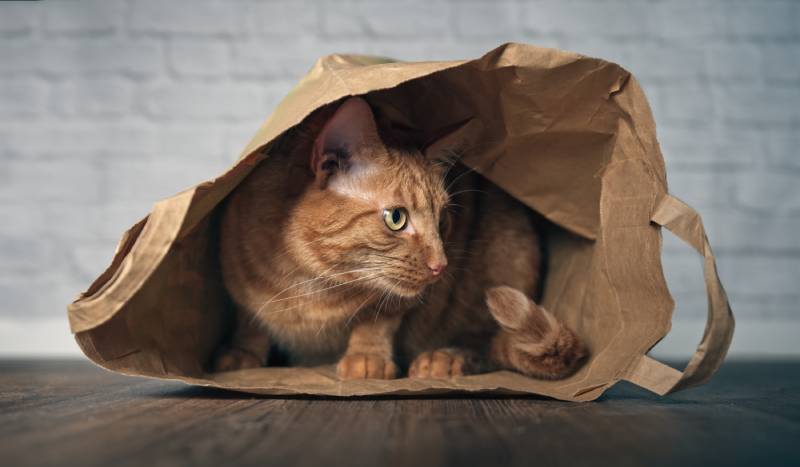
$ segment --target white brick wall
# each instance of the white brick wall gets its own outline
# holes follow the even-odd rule
[[[637,74],[651,99],[668,167],[671,190],[702,211],[739,324],[733,353],[800,353],[792,340],[800,331],[800,187],[800,2],[775,0],[715,1],[663,0],[393,1],[52,0],[39,2],[0,1],[0,353],[75,353],[65,324],[65,304],[105,267],[120,233],[145,213],[153,202],[216,174],[229,165],[279,99],[320,55],[336,52],[373,53],[411,60],[473,58],[501,43],[519,41],[563,48],[614,60]],[[705,306],[698,259],[685,247],[666,237],[667,274],[678,302],[674,332],[658,349],[664,355],[687,355],[701,334]]]

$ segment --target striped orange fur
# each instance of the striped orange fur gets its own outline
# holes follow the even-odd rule
[[[409,377],[447,377],[502,368],[541,378],[560,378],[572,372],[587,354],[579,338],[529,297],[535,297],[541,280],[541,253],[536,216],[519,202],[477,174],[458,164],[444,163],[434,155],[384,145],[367,102],[359,98],[349,98],[334,111],[311,117],[283,146],[290,150],[272,150],[268,159],[259,165],[227,199],[221,223],[220,257],[225,285],[237,307],[236,329],[229,345],[219,351],[212,365],[217,372],[265,365],[271,344],[284,349],[296,366],[336,362],[340,378],[394,378],[406,371]],[[408,215],[402,229],[396,231],[388,227],[398,215],[400,207]]]

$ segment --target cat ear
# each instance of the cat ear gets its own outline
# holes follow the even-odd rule
[[[326,185],[328,180],[336,171],[346,170],[356,162],[356,157],[361,150],[381,143],[374,116],[368,104],[364,99],[357,97],[351,97],[344,101],[325,125],[315,141],[312,151],[310,165],[318,185],[323,189]]]

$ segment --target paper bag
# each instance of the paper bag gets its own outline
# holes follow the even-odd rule
[[[123,235],[111,265],[68,309],[71,328],[82,350],[93,362],[113,371],[262,394],[280,395],[303,394],[332,396],[407,395],[449,393],[537,394],[570,401],[591,401],[622,379],[662,395],[707,381],[720,365],[731,342],[734,320],[698,213],[668,193],[665,170],[650,109],[636,78],[616,64],[567,52],[518,44],[506,44],[473,61],[404,63],[370,56],[334,55],[321,58],[266,121],[232,167],[218,177],[155,204],[150,214]],[[547,218],[555,227],[548,231],[549,259],[542,303],[586,341],[591,357],[577,373],[563,380],[543,381],[505,371],[440,380],[415,379],[340,381],[331,366],[313,368],[271,367],[216,374],[207,372],[210,357],[230,331],[232,305],[223,288],[217,254],[219,204],[280,141],[280,136],[320,107],[351,95],[362,95],[381,113],[428,136],[469,121],[471,141],[478,142],[464,152],[462,161]],[[683,239],[705,258],[705,279],[708,295],[708,318],[705,333],[688,366],[681,372],[648,357],[646,352],[668,333],[673,305],[661,267],[661,226]]]

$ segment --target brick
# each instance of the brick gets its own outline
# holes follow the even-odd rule
[[[196,83],[173,83],[169,84],[150,86],[144,89],[141,103],[146,114],[155,117],[169,120],[182,119],[206,120],[210,119],[229,120],[259,118],[264,115],[263,94],[259,86],[251,84],[240,84],[234,85],[223,83],[218,84]]]
[[[411,1],[411,2],[349,3],[340,2],[326,3],[322,27],[324,34],[332,36],[353,35],[382,36],[389,37],[442,37],[447,34],[449,25],[449,4],[444,2]]]
[[[299,51],[285,48],[266,47],[262,41],[248,41],[233,43],[232,62],[233,75],[238,78],[251,78],[266,79],[285,78],[300,79],[313,65],[315,60],[320,56],[331,52],[325,52],[321,54],[307,53],[300,53]]]
[[[69,327],[66,314],[60,313],[53,318],[53,310],[63,310],[66,302],[56,300],[41,306],[34,306],[31,300],[24,308],[11,310],[5,306],[6,301],[0,299],[0,309],[9,310],[9,316],[0,316],[0,353],[6,357],[29,358],[33,356],[43,356],[55,358],[83,358],[83,354],[71,333],[65,332]],[[38,297],[32,297],[37,303],[45,301]],[[5,290],[1,284],[0,289]],[[35,332],[30,331],[35,328]]]
[[[737,173],[734,180],[736,185],[735,194],[735,201],[737,206],[762,214],[776,215],[790,213],[797,215],[800,211],[800,190],[798,190],[798,177],[796,173],[771,171],[765,171]]]
[[[180,124],[176,125],[159,125],[155,137],[157,145],[152,159],[159,161],[180,161],[188,164],[196,162],[207,163],[211,162],[220,163],[225,161],[223,145],[224,133],[219,125]]]
[[[260,118],[264,121],[276,108],[297,83],[284,80],[278,80],[265,83],[262,87],[265,97],[264,111]]]
[[[790,256],[800,256],[800,238],[797,234],[800,228],[800,217],[785,214],[761,215],[734,207],[723,207],[712,209],[698,209],[702,217],[706,232],[713,249],[719,255],[734,255],[767,256],[780,254]],[[686,256],[697,257],[695,250],[664,229],[664,256]],[[679,270],[691,261],[687,259],[677,259],[675,269]]]
[[[347,36],[358,37],[366,35],[370,33],[363,19],[364,12],[356,13],[355,9],[359,9],[364,5],[351,2],[340,1],[335,3],[331,2],[327,4],[322,4],[321,23],[321,32],[328,37],[340,37]]]
[[[714,81],[710,83],[745,81],[758,81],[764,72],[764,66],[761,51],[757,46],[749,44],[727,44],[723,45],[711,45],[704,47],[705,55],[709,77]]]
[[[738,169],[752,166],[757,162],[765,159],[765,145],[762,131],[757,130],[730,132],[723,128],[703,128],[697,125],[674,126],[670,125],[661,125],[658,129],[658,136],[661,147],[668,169],[677,168],[691,169],[695,168]]]
[[[773,86],[766,88],[755,86],[716,86],[713,91],[715,95],[714,103],[720,114],[728,122],[751,124],[756,123],[765,123],[781,125],[793,125],[800,122],[800,88],[782,87]]]
[[[741,338],[739,330],[745,327],[750,328],[754,324],[772,321],[777,321],[777,325],[787,325],[795,320],[798,296],[775,296],[767,294],[753,295],[726,288],[730,305],[736,318],[737,326],[736,340]],[[698,319],[697,323],[693,324],[695,336],[689,344],[685,346],[684,351],[697,345],[701,340],[707,314],[707,297],[705,291],[695,291],[688,293],[677,293],[671,290],[675,303],[673,318],[673,328],[682,320]],[[769,347],[761,335],[762,343],[762,348]],[[744,323],[742,327],[738,326]]]
[[[699,295],[705,293],[705,286],[703,277],[703,266],[701,258],[687,249],[682,248],[679,253],[673,250],[665,250],[662,254],[662,265],[669,289],[671,294],[683,296],[688,295]],[[666,236],[670,233],[665,233],[665,240]]]
[[[58,87],[52,97],[53,105],[56,111],[64,115],[73,116],[110,117],[126,115],[131,112],[133,99],[133,86],[128,80],[117,78],[90,78],[68,82]]]
[[[715,209],[702,213],[707,232],[714,251],[723,252],[737,252],[753,254],[776,253],[790,254],[800,256],[800,217],[796,215],[779,214],[757,215],[743,210],[727,209]]]
[[[717,255],[720,276],[727,290],[754,295],[770,295],[777,296],[796,295],[797,281],[797,271],[800,271],[800,256],[773,255],[740,255],[736,254],[726,255]]]
[[[459,3],[453,10],[455,22],[455,31],[459,36],[468,37],[507,37],[515,32],[518,26],[517,3],[501,1],[492,3],[471,1]]]
[[[149,211],[154,203],[162,199],[173,196],[202,182],[212,179],[221,173],[227,165],[218,160],[210,161],[203,161],[199,160],[192,164],[166,159],[152,161],[114,160],[109,162],[107,174],[110,188],[107,199],[114,205],[128,205],[143,206]]]
[[[102,212],[98,219],[98,235],[103,238],[112,239],[116,241],[120,239],[123,233],[147,215],[151,207],[151,204],[140,202],[114,202],[105,204],[102,208]]]
[[[376,54],[410,60],[475,58],[507,39],[563,48],[617,62],[637,75],[651,103],[667,167],[670,191],[700,211],[734,310],[747,329],[759,323],[796,330],[800,247],[800,204],[796,187],[800,180],[800,63],[798,3],[783,0],[722,2],[681,0],[639,2],[633,0],[441,1],[250,1],[63,0],[58,2],[0,2],[0,218],[0,333],[11,316],[24,328],[43,329],[108,263],[120,234],[146,214],[154,202],[220,174],[234,161],[266,117],[320,55],[343,52]],[[665,234],[664,266],[677,304],[675,330],[691,330],[691,341],[678,350],[686,354],[699,342],[707,308],[699,256],[671,235]],[[773,348],[768,337],[755,335],[751,349]],[[41,331],[65,330],[65,321]]]
[[[3,220],[0,224],[0,238],[22,238],[41,235],[47,230],[48,224],[44,211],[37,206],[14,199],[0,202],[0,216]]]
[[[347,51],[347,53],[366,54],[387,57],[397,60],[414,61],[437,60],[445,56],[449,59],[462,56],[461,50],[448,43],[443,43],[442,41],[413,38],[401,41],[386,37],[372,39],[361,44],[349,45],[334,45],[323,48],[325,55]],[[471,42],[462,41],[459,45],[468,47],[475,44]],[[477,56],[485,52],[482,46],[480,52],[477,52]]]
[[[0,80],[0,117],[26,117],[35,116],[41,114],[43,110],[45,102],[45,89],[41,82],[30,80]]]
[[[521,16],[523,28],[526,32],[538,34],[556,34],[591,38],[602,37],[628,38],[645,36],[650,32],[649,19],[652,15],[647,5],[642,2],[608,1],[598,2],[589,0],[575,1],[548,0],[540,2],[522,4]]]
[[[48,74],[60,75],[71,74],[124,73],[132,76],[143,77],[155,75],[163,69],[163,52],[158,42],[150,40],[112,40],[85,39],[77,40],[50,42],[45,46],[41,46],[33,52],[37,55],[37,69]]]
[[[726,2],[721,12],[725,18],[726,34],[731,37],[764,38],[778,38],[797,37],[800,33],[798,17],[798,11],[796,2],[788,1],[772,1],[768,2],[746,1],[737,1],[735,2]]]
[[[5,39],[0,41],[0,76],[5,75],[25,75],[36,71],[38,67],[40,60],[42,48],[40,42],[28,39]]]
[[[113,240],[98,240],[90,242],[75,242],[71,243],[64,249],[64,253],[68,258],[77,279],[84,283],[90,283],[106,269],[112,261],[117,242]]]
[[[105,199],[99,199],[95,202],[89,202],[77,203],[68,198],[64,199],[51,199],[40,201],[36,201],[35,210],[41,212],[45,220],[34,233],[54,240],[64,244],[71,244],[77,241],[94,241],[103,239],[108,240],[115,237],[108,237],[103,230],[102,220],[107,204]],[[99,184],[104,193],[107,186],[101,167],[93,173],[96,178],[95,183]],[[69,177],[69,174],[64,174],[64,177]],[[78,170],[83,170],[79,166]],[[31,210],[30,206],[26,207]]]
[[[220,77],[228,74],[230,63],[230,52],[229,47],[225,42],[214,40],[182,39],[176,39],[170,42],[167,55],[170,67],[179,77]]]
[[[52,242],[42,237],[27,236],[23,237],[5,237],[0,240],[0,257],[4,258],[0,266],[0,275],[27,274],[34,274],[39,269],[53,263],[57,253]]]
[[[78,290],[68,291],[64,283],[55,278],[29,277],[22,275],[16,275],[11,277],[0,279],[0,310],[4,310],[0,317],[2,325],[6,327],[6,319],[15,318],[26,325],[20,327],[30,333],[31,327],[36,327],[38,332],[40,329],[36,320],[43,317],[53,317],[57,313],[63,316],[66,305],[71,301]],[[26,336],[19,339],[21,345],[31,337],[21,332],[17,336]],[[62,333],[67,334],[68,327],[65,321],[60,329]],[[77,283],[73,280],[69,283],[74,287]],[[40,352],[44,347],[38,349]]]
[[[655,121],[660,123],[662,120],[663,107],[662,103],[665,98],[662,98],[663,90],[660,82],[651,83],[645,82],[640,82],[649,105],[650,105]]]
[[[256,131],[256,127],[249,125],[242,125],[240,126],[232,126],[226,129],[224,133],[224,157],[227,162],[231,164],[237,160],[245,148],[255,135]]]
[[[323,42],[312,44],[303,49],[303,55],[306,59],[310,57],[320,57],[325,55],[346,53],[351,54],[365,54],[392,58],[398,60],[412,61],[417,60],[449,60],[478,57],[500,45],[498,41],[445,39],[433,40],[423,37],[411,37],[400,40],[391,37],[383,36],[371,38],[367,41],[359,40],[354,37],[336,38],[328,38]],[[314,60],[303,60],[304,67],[298,67],[301,73],[308,71]]]
[[[25,35],[29,34],[33,31],[37,14],[40,10],[40,5],[35,2],[0,2],[0,35],[4,36],[21,35]]]
[[[568,37],[563,43],[553,44],[558,48],[569,50],[584,55],[599,58],[611,62],[616,63],[626,68],[631,64],[631,46],[622,44],[618,41],[600,38],[582,38]],[[537,45],[539,44],[537,39]]]
[[[712,38],[721,34],[725,25],[724,20],[719,12],[719,4],[712,1],[672,0],[667,2],[658,2],[650,6],[648,14],[652,19],[652,33],[661,38],[671,41],[681,40],[694,41]]]
[[[532,34],[526,34],[521,31],[507,38],[511,42],[536,45],[540,47],[551,48],[580,53],[581,49],[577,49],[570,44],[565,37],[548,35],[544,36]],[[475,58],[490,50],[490,47],[497,44],[492,43],[482,44],[483,48],[483,53],[469,58]],[[600,58],[604,57],[590,54],[582,53],[585,55],[589,55]],[[463,45],[460,42],[455,45]]]
[[[230,36],[238,34],[243,28],[242,8],[238,5],[216,0],[174,0],[167,2],[159,0],[139,0],[131,4],[130,21],[130,29],[137,33],[157,33],[203,35],[226,35]]]
[[[730,295],[730,301],[738,322],[745,320],[751,320],[766,321],[777,320],[785,322],[796,322],[797,304],[800,300],[800,296],[796,295],[786,295],[776,296],[767,294],[761,295],[740,294],[735,291]],[[747,323],[747,327],[752,323]]]
[[[249,4],[249,9],[246,20],[247,27],[258,35],[269,37],[276,36],[309,36],[319,31],[321,23],[320,10],[322,6],[321,2],[300,0],[296,1],[281,1],[257,2]]]
[[[692,81],[707,74],[707,67],[703,50],[699,45],[643,45],[630,49],[630,63],[625,64],[627,68],[642,80],[663,81],[673,82],[679,80]]]
[[[61,250],[71,244],[80,242],[116,239],[117,235],[109,237],[105,236],[102,223],[104,211],[104,205],[89,203],[77,203],[66,200],[18,200],[0,203],[0,214],[5,219],[0,228],[0,238],[23,241],[35,239],[52,243],[56,251],[57,260],[61,261]],[[47,248],[48,244],[41,248]]]
[[[779,169],[800,169],[800,135],[796,130],[790,129],[776,129],[767,132],[765,137],[766,145],[767,158],[771,167]]]
[[[707,123],[714,118],[713,98],[711,92],[711,86],[705,81],[704,83],[682,83],[678,85],[662,86],[660,94],[660,121],[678,123],[686,125],[695,125]]]
[[[43,160],[28,160],[15,158],[0,160],[0,202],[9,202],[14,200],[39,201],[52,201],[63,200],[78,203],[97,203],[104,199],[105,194],[101,170],[97,162],[90,160],[71,160],[67,159]]]
[[[43,10],[43,18],[44,30],[50,33],[78,35],[88,35],[109,34],[113,33],[121,27],[123,13],[126,5],[120,0],[62,0],[49,3]]]
[[[765,79],[769,83],[780,83],[793,84],[797,85],[800,80],[800,48],[797,43],[785,43],[781,44],[770,44],[763,47],[763,68],[762,73]]]
[[[731,199],[733,195],[734,181],[729,173],[708,169],[700,169],[696,168],[689,171],[679,168],[668,173],[668,180],[670,192],[690,205],[702,211],[728,207],[732,204]]]
[[[367,54],[383,56],[391,55],[386,50],[392,51],[402,49],[401,44],[405,44],[405,50],[416,50],[420,44],[434,45],[443,43],[439,41],[431,41],[424,38],[410,38],[400,41],[390,37],[372,37],[367,40],[356,37],[342,36],[344,37],[326,37],[322,40],[298,44],[296,51],[302,59],[297,69],[302,73],[307,72],[320,56],[335,54]]]
[[[51,122],[34,125],[26,124],[5,124],[0,127],[0,148],[8,154],[27,159],[43,159],[54,156],[63,158],[67,156],[79,159],[84,159],[95,155],[121,157],[129,157],[136,152],[148,154],[154,153],[157,149],[153,129],[148,126],[131,123],[84,122],[78,123]]]

